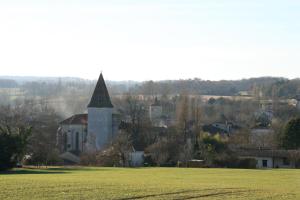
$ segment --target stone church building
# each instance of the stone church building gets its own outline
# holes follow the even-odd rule
[[[62,146],[61,150],[62,152],[61,157],[65,160],[73,162],[79,162],[79,158],[78,155],[83,152],[91,152],[101,150],[108,144],[111,142],[114,137],[118,132],[118,128],[120,124],[121,120],[119,115],[114,112],[114,108],[109,95],[102,73],[101,73],[90,101],[87,107],[87,114],[77,114],[70,117],[60,122],[59,131],[59,137],[61,141]]]

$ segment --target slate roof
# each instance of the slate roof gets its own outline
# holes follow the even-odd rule
[[[95,89],[89,104],[88,103],[88,107],[101,108],[112,108],[113,106],[111,102],[109,94],[103,77],[102,73],[101,73],[96,85]]]
[[[203,131],[206,132],[213,134],[218,134],[216,133],[223,134],[227,134],[228,132],[228,131],[221,128],[216,127],[210,124],[208,125],[204,125],[202,128]]]
[[[71,124],[76,125],[74,124],[79,125],[87,125],[88,123],[88,115],[86,114],[77,114],[75,115],[74,115],[66,119],[61,122],[60,123],[60,124],[71,125]]]

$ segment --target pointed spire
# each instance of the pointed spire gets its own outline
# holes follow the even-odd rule
[[[109,94],[103,77],[102,72],[101,73],[97,83],[93,94],[89,104],[88,103],[88,107],[103,108],[112,108],[113,106],[111,102]]]

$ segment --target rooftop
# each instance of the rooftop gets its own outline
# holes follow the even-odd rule
[[[103,77],[102,73],[101,73],[96,85],[96,86],[89,104],[88,103],[88,107],[99,108],[112,108],[113,106],[111,102],[109,94]]]
[[[70,124],[77,125],[87,125],[88,121],[88,115],[86,114],[78,114],[74,115],[66,119],[61,122],[60,123],[60,124],[67,125],[72,125]]]

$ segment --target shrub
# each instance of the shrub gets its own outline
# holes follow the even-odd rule
[[[80,164],[86,166],[95,166],[96,164],[96,159],[97,153],[95,152],[89,152],[85,153],[82,153],[80,156]]]
[[[257,161],[255,159],[251,158],[242,158],[244,159],[239,159],[238,168],[253,169],[257,168],[256,167]]]
[[[214,163],[216,166],[217,167],[237,168],[250,169],[255,169],[256,167],[257,162],[255,159],[251,158],[238,158],[234,156],[229,156],[227,157],[223,157],[215,160]]]
[[[21,128],[12,128],[8,126],[4,127],[0,127],[0,170],[6,170],[14,167],[17,163],[22,161],[28,141],[28,139],[31,134],[31,128],[19,127]]]

